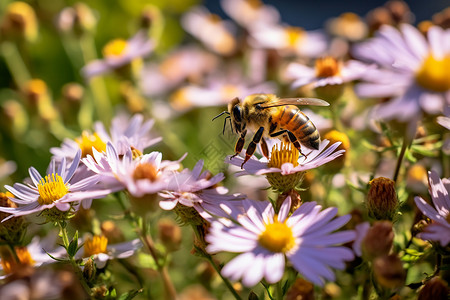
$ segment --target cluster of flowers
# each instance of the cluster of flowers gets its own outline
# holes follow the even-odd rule
[[[391,0],[382,11],[390,18],[386,25],[374,11],[368,24],[353,14],[345,14],[328,22],[328,33],[285,25],[275,7],[251,0],[222,0],[223,11],[235,22],[224,21],[201,6],[190,8],[181,18],[181,26],[201,45],[185,44],[165,56],[157,53],[162,37],[163,13],[152,5],[145,9],[140,30],[129,40],[115,39],[103,48],[103,58],[89,61],[80,71],[95,96],[95,105],[100,118],[110,113],[111,103],[103,101],[99,77],[111,72],[121,80],[121,93],[134,115],[118,114],[107,129],[101,121],[94,124],[94,133],[85,130],[77,139],[66,138],[60,147],[51,148],[52,160],[44,176],[32,166],[25,182],[4,186],[8,192],[0,194],[0,242],[10,246],[9,250],[0,249],[2,279],[23,268],[60,261],[72,263],[87,294],[93,295],[95,270],[105,268],[107,260],[127,258],[146,251],[150,252],[170,299],[176,297],[167,274],[167,260],[154,245],[146,228],[147,216],[159,209],[174,212],[181,223],[191,225],[196,235],[195,252],[208,259],[217,268],[231,292],[239,299],[239,294],[227,280],[240,281],[247,287],[253,288],[261,282],[271,297],[273,291],[281,299],[287,288],[303,290],[338,280],[335,270],[345,270],[362,261],[373,270],[374,281],[363,275],[361,286],[373,281],[377,295],[386,299],[404,286],[406,275],[400,256],[405,262],[415,237],[429,242],[440,258],[449,255],[450,231],[450,180],[439,176],[449,169],[435,158],[440,155],[448,160],[450,138],[445,140],[444,128],[450,129],[450,29],[436,22],[413,26],[406,3]],[[306,95],[325,99],[332,104],[329,119],[303,109],[323,136],[318,149],[299,152],[292,144],[273,139],[266,140],[268,153],[254,155],[247,161],[245,154],[221,157],[235,172],[239,184],[251,192],[231,193],[223,184],[226,174],[203,171],[204,161],[199,159],[191,170],[183,167],[186,154],[175,160],[163,160],[163,152],[145,150],[164,139],[151,135],[154,120],[145,120],[147,106],[143,96],[152,99],[152,114],[157,121],[163,121],[195,107],[222,106],[235,97],[242,98],[254,93],[275,93],[282,90],[294,97]],[[127,242],[113,243],[104,235],[68,236],[66,224],[79,212],[95,208],[96,201],[111,202],[116,198],[140,237]],[[57,21],[61,34],[86,41],[96,19],[83,3],[62,10]],[[44,81],[34,81],[24,84],[16,77],[17,85],[22,87],[38,107],[38,113],[57,137],[62,138],[65,128],[52,105]],[[348,180],[347,184],[365,193],[368,218],[353,212],[338,216],[338,208],[328,204],[329,193],[323,191],[343,188],[342,177]],[[350,166],[350,139],[345,132],[360,134],[376,141],[366,147],[378,153],[377,162],[368,162],[373,169],[364,184],[354,184],[351,177],[364,177],[358,165]],[[21,247],[26,226],[25,217],[35,214],[58,227],[63,246],[55,247],[56,234],[43,241],[35,239],[26,247]],[[415,205],[421,213],[417,215],[406,243],[394,242],[394,224],[403,212],[407,213]],[[432,205],[424,199],[429,195],[420,190],[421,178],[400,184],[401,170],[405,170],[406,178],[414,176],[413,165],[419,158],[427,176]],[[220,252],[239,253],[221,269],[211,257]],[[9,14],[32,14],[31,6],[14,1]],[[270,186],[275,198],[253,196],[257,185]],[[419,285],[425,293],[428,282],[437,285],[439,266],[435,272]],[[399,201],[396,189],[416,198],[408,205]],[[309,197],[314,181],[319,183],[325,196]],[[10,32],[15,23],[5,17],[0,25],[3,32]],[[362,105],[354,96],[379,100],[374,106]],[[263,183],[247,184],[247,178],[260,178]],[[12,292],[7,288],[0,288],[0,296]],[[294,281],[298,272],[306,281]],[[406,168],[402,161],[406,157],[411,164]],[[316,171],[323,177],[312,181]],[[153,56],[157,59],[144,62],[143,58]],[[357,159],[367,162],[364,153]],[[267,287],[278,282],[278,289]],[[30,38],[38,33],[26,32]],[[129,203],[120,202],[125,195]]]

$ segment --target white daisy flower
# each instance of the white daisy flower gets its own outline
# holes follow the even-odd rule
[[[54,159],[50,165],[46,176],[42,177],[36,169],[32,167],[28,170],[33,184],[27,184],[15,183],[12,187],[7,185],[4,187],[15,196],[8,199],[19,206],[15,208],[11,207],[0,207],[0,211],[12,214],[3,220],[3,222],[13,217],[27,215],[34,213],[45,211],[50,213],[49,211],[54,208],[63,212],[68,212],[73,206],[77,206],[80,201],[101,198],[110,193],[110,191],[104,190],[98,190],[95,186],[99,179],[97,175],[91,176],[80,180],[74,181],[73,176],[79,164],[82,151],[78,151],[69,167],[64,157],[57,169]]]
[[[248,30],[252,30],[254,28],[270,25],[273,25],[278,23],[280,19],[280,13],[274,6],[270,5],[266,5],[258,0],[221,0],[221,5],[224,11],[237,23]]]
[[[436,26],[431,27],[426,38],[414,27],[408,24],[400,24],[400,30],[390,26],[383,26],[372,40],[356,46],[353,50],[354,56],[364,60],[377,63],[381,69],[369,71],[363,79],[367,82],[356,85],[356,92],[362,97],[393,98],[389,101],[377,106],[373,113],[374,117],[387,120],[396,119],[404,122],[409,121],[414,121],[421,116],[422,112],[433,114],[442,113],[445,107],[450,106],[450,30],[445,30]]]
[[[338,245],[352,241],[355,237],[355,231],[348,231],[334,232],[350,220],[350,215],[334,218],[337,213],[337,208],[328,208],[322,211],[320,206],[313,202],[304,203],[289,217],[291,200],[289,196],[276,214],[270,202],[253,201],[249,200],[243,202],[246,213],[238,216],[234,221],[225,226],[223,222],[213,221],[206,239],[209,244],[206,249],[210,253],[215,253],[223,251],[242,253],[226,264],[222,271],[223,275],[233,280],[242,279],[243,284],[250,287],[255,285],[264,278],[269,283],[275,283],[282,279],[285,268],[285,259],[308,280],[323,287],[325,280],[335,281],[335,276],[332,269],[345,269],[345,261],[351,261],[354,257],[353,252],[349,248]]]

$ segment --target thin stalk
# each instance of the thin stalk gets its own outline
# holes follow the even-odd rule
[[[87,295],[91,295],[91,290],[86,281],[79,266],[75,260],[73,256],[71,256],[68,252],[69,256],[69,261],[72,266],[78,277],[79,281],[83,287]],[[70,243],[67,232],[66,227],[62,225],[62,222],[58,222],[59,228],[60,228],[61,238],[62,238],[65,249],[67,250]]]
[[[236,300],[243,300],[234,288],[228,279],[221,274],[221,270],[220,269],[213,260],[211,256],[212,255],[205,255],[205,256],[216,271],[218,273],[222,280],[233,295],[234,296]]]
[[[17,47],[14,43],[8,41],[4,41],[1,45],[1,51],[6,63],[9,70],[18,88],[22,88],[26,82],[30,80],[31,78],[30,74],[22,57]]]
[[[401,165],[407,149],[410,143],[407,141],[409,140],[407,136],[407,134],[405,134],[403,138],[402,146],[397,162],[395,170],[393,179],[396,184],[397,182],[397,181],[400,171]]]
[[[166,294],[166,299],[175,300],[177,297],[176,290],[172,282],[166,266],[159,263],[159,257],[153,240],[149,233],[147,233],[146,226],[147,221],[143,217],[142,224],[142,228],[138,231],[141,236],[141,238],[148,249],[156,264],[161,277],[162,278]]]

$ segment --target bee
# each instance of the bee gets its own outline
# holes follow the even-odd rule
[[[319,149],[320,141],[320,136],[318,130],[308,117],[299,109],[295,106],[304,105],[329,106],[329,103],[323,100],[314,98],[279,98],[273,94],[253,94],[246,97],[243,101],[236,97],[228,104],[228,110],[216,116],[213,120],[224,114],[228,115],[224,122],[223,133],[225,130],[227,118],[229,120],[232,130],[238,134],[239,138],[235,146],[235,153],[231,158],[239,154],[243,149],[245,142],[245,138],[248,129],[255,133],[247,148],[244,161],[241,166],[242,169],[244,164],[248,161],[255,151],[258,143],[261,143],[261,148],[264,156],[268,158],[269,153],[267,144],[264,138],[274,138],[276,137],[288,139],[299,151],[301,155],[305,156],[301,151],[301,145],[311,149]]]

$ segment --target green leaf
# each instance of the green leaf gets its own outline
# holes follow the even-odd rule
[[[67,251],[69,256],[71,257],[75,256],[75,255],[78,250],[78,232],[77,230],[73,238],[68,247]]]
[[[155,261],[151,255],[144,253],[139,253],[138,255],[138,259],[139,265],[145,268],[149,268],[152,269],[157,270],[157,265]]]

